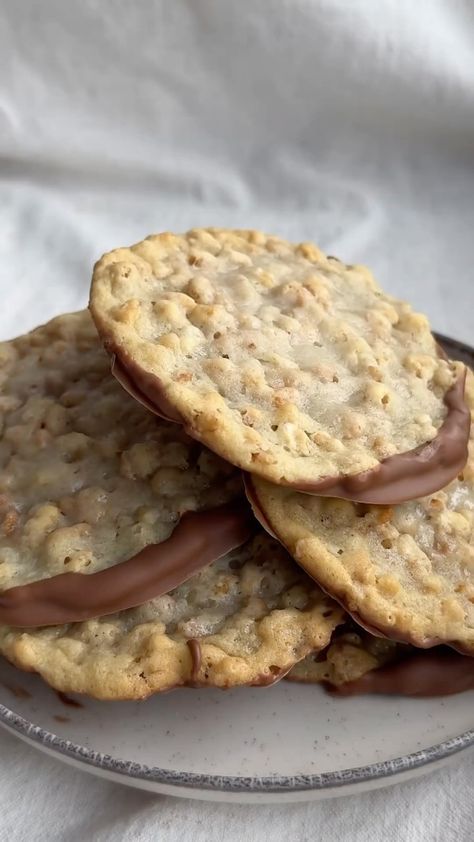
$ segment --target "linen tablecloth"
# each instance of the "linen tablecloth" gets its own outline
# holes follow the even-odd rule
[[[153,231],[205,224],[258,227],[293,238],[312,239],[347,262],[368,262],[385,287],[428,313],[436,329],[472,343],[474,335],[474,13],[470,0],[353,0],[349,3],[338,0],[183,0],[128,3],[123,0],[92,0],[74,4],[53,0],[1,5],[0,9],[0,338],[11,337],[60,312],[85,306],[92,263],[104,250],[134,241]],[[332,802],[273,807],[195,803],[128,790],[61,765],[0,732],[0,840],[220,840],[307,839],[416,842],[472,839],[474,756],[459,757],[453,766],[412,783]]]

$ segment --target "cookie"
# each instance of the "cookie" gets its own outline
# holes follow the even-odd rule
[[[186,684],[223,687],[272,683],[311,650],[325,647],[343,612],[294,563],[282,547],[257,527],[243,503],[240,473],[187,436],[180,427],[155,417],[130,398],[110,375],[109,362],[87,312],[63,316],[19,339],[0,344],[0,651],[19,668],[39,672],[53,687],[106,699],[141,699],[155,692]],[[164,571],[179,578],[166,594],[150,576],[158,566],[158,580],[172,551],[178,568]],[[184,562],[197,565],[183,576],[183,541],[185,545]],[[224,512],[225,528],[214,520]],[[70,622],[57,623],[58,613]],[[211,546],[214,559],[204,556]]]
[[[439,647],[426,651],[372,636],[362,631],[340,633],[337,628],[329,647],[322,652],[312,654],[301,661],[286,676],[287,680],[305,683],[323,683],[332,695],[339,697],[375,694],[421,698],[429,698],[453,695],[474,689],[474,659],[458,653],[447,647]]]
[[[336,687],[358,680],[367,673],[393,661],[398,658],[403,650],[409,651],[409,647],[381,637],[376,637],[354,626],[349,630],[344,626],[338,627],[334,633],[329,645],[324,651],[312,653],[293,667],[286,677],[287,680],[308,683],[323,683]]]
[[[183,235],[161,234],[105,255],[94,267],[90,308],[106,347],[146,399],[162,414],[183,424],[189,434],[232,463],[266,480],[312,493],[378,503],[393,503],[439,490],[453,478],[466,462],[469,416],[463,400],[464,367],[440,357],[426,317],[412,311],[409,305],[383,293],[365,267],[345,265],[307,242],[297,245],[253,231],[198,229]]]
[[[0,626],[0,651],[20,668],[40,673],[49,684],[65,692],[78,692],[102,699],[142,699],[154,693],[184,685],[226,687],[246,684],[263,685],[272,683],[282,677],[292,665],[312,650],[327,647],[333,629],[343,618],[343,611],[301,571],[280,545],[262,531],[244,545],[203,569],[170,593],[149,601],[141,606],[84,622],[24,630]]]
[[[465,692],[474,689],[474,659],[458,653],[447,647],[438,647],[427,651],[405,647],[408,651],[399,658],[391,661],[376,669],[367,672],[352,681],[333,687],[331,691],[335,696],[349,696],[371,694],[394,695],[418,698],[442,697]]]
[[[269,529],[279,538],[302,567],[358,621],[369,630],[373,629],[388,637],[420,647],[430,647],[440,643],[447,643],[467,654],[474,655],[474,424],[470,440],[469,459],[462,473],[445,489],[421,499],[390,507],[355,504],[347,501],[317,498],[273,485],[252,477],[250,491],[256,511]],[[469,405],[474,412],[474,377],[469,371],[466,390]]]

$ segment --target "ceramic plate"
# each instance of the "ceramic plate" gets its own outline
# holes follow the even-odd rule
[[[276,802],[305,800],[353,793],[365,789],[384,786],[433,769],[474,745],[474,691],[444,699],[418,700],[391,697],[331,698],[319,687],[283,682],[268,688],[242,688],[230,691],[181,689],[138,703],[123,702],[109,703],[74,697],[62,697],[44,684],[38,676],[22,673],[2,660],[0,670],[0,723],[16,735],[63,761],[118,782],[166,794],[211,800]],[[451,355],[474,363],[474,351],[450,340],[443,340]]]
[[[99,702],[77,697],[60,698],[35,675],[27,675],[2,662],[0,670],[0,719],[9,730],[59,759],[119,782],[162,793],[213,800],[278,802],[304,800],[352,793],[372,787],[386,785],[435,767],[474,743],[474,692],[437,700],[416,700],[376,697],[332,699],[319,687],[282,682],[272,688],[242,688],[230,691],[182,689],[141,702]]]

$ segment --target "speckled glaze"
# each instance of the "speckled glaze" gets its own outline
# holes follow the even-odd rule
[[[309,775],[237,776],[206,775],[146,766],[136,762],[118,759],[73,743],[37,726],[0,704],[0,719],[2,724],[22,738],[49,752],[59,755],[61,759],[91,767],[89,771],[100,770],[110,777],[125,777],[121,782],[140,787],[144,784],[157,784],[146,788],[162,791],[164,787],[176,790],[173,794],[189,797],[204,797],[219,793],[231,795],[296,793],[325,792],[332,794],[343,794],[330,791],[357,784],[367,784],[384,778],[387,786],[394,775],[398,778],[401,774],[447,759],[466,748],[474,746],[474,729],[468,730],[459,736],[417,752],[390,760],[359,767],[348,768],[333,772]]]
[[[141,703],[103,703],[85,699],[82,708],[65,707],[37,676],[20,673],[8,664],[0,664],[1,697],[21,710],[21,714],[0,703],[0,724],[24,740],[60,760],[97,775],[135,787],[182,797],[242,802],[302,801],[343,795],[387,785],[428,772],[474,744],[474,728],[450,737],[458,719],[460,725],[472,720],[473,692],[456,697],[454,708],[442,702],[384,699],[332,700],[318,687],[282,683],[271,690],[254,688],[228,692],[182,690]],[[401,742],[415,749],[398,757],[396,751]],[[447,738],[429,745],[429,734],[445,734]],[[359,765],[360,759],[387,755],[385,759]],[[219,774],[220,768],[232,769],[234,751],[236,774]],[[400,740],[401,731],[410,731],[410,739]],[[267,774],[254,774],[268,768],[280,770]],[[109,746],[110,752],[95,750],[94,746]],[[238,774],[247,767],[253,774]],[[52,722],[56,733],[44,726]],[[116,734],[121,734],[120,744],[115,744]],[[302,773],[284,774],[296,768]],[[315,710],[313,724],[308,712]],[[34,725],[33,716],[42,723]],[[223,754],[231,756],[223,763]]]
[[[242,688],[227,692],[211,690],[180,690],[139,703],[107,703],[83,699],[83,707],[64,706],[53,691],[35,675],[22,673],[3,660],[0,667],[0,724],[14,734],[51,755],[84,770],[132,786],[181,797],[240,802],[290,802],[344,795],[387,785],[433,770],[474,745],[474,691],[445,699],[422,700],[376,697],[333,699],[319,687],[283,683],[271,688]],[[473,365],[474,353],[468,346],[441,337],[448,353]]]

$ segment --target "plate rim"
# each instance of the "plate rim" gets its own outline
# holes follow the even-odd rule
[[[182,790],[234,794],[245,793],[268,794],[327,791],[394,777],[405,772],[422,768],[451,757],[474,746],[474,727],[456,736],[415,752],[375,763],[333,771],[304,775],[230,776],[171,770],[156,766],[151,767],[134,761],[124,760],[94,750],[60,737],[25,718],[0,702],[0,722],[7,730],[31,743],[79,764],[124,778],[167,786]],[[472,356],[473,348],[463,342],[435,332],[436,339],[451,349],[455,349],[463,355]]]
[[[474,746],[474,727],[457,736],[412,753],[376,763],[329,772],[295,775],[243,776],[213,775],[202,773],[172,770],[156,766],[151,767],[134,761],[120,759],[73,742],[35,724],[6,706],[0,703],[0,723],[8,730],[32,743],[77,763],[129,779],[194,791],[234,794],[242,793],[267,794],[328,791],[382,779],[389,779],[401,773],[421,768],[448,758]]]

